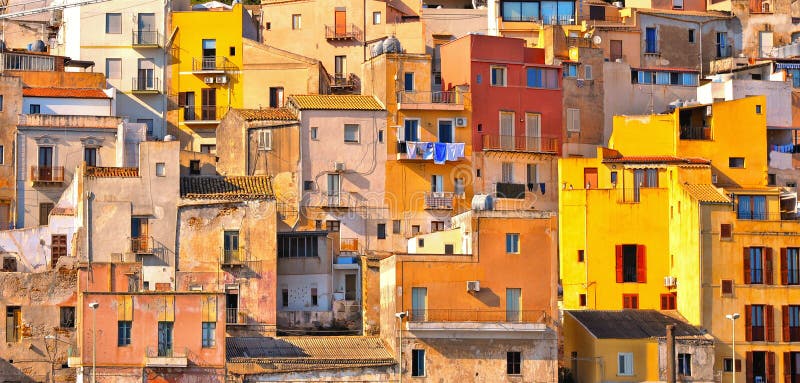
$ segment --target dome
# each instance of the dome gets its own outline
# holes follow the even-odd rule
[[[392,35],[383,42],[383,49],[384,53],[398,53],[402,52],[402,48],[400,42],[396,37]]]

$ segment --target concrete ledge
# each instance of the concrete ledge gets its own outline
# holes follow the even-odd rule
[[[405,330],[406,330],[421,338],[505,338],[509,339],[520,338],[537,338],[549,329],[544,323],[486,322],[406,322]]]
[[[148,367],[187,367],[188,363],[188,357],[147,357],[144,364]]]

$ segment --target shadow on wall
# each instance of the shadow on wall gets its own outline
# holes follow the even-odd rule
[[[482,287],[480,290],[471,294],[474,298],[478,300],[488,307],[500,307],[500,298],[497,294],[493,292],[491,288]]]
[[[13,363],[13,359],[4,359],[0,358],[0,381],[7,382],[33,383],[37,381],[24,373],[18,368]],[[41,361],[44,363],[36,363],[37,365],[46,363],[46,361]],[[41,380],[43,380],[45,376],[41,376]]]

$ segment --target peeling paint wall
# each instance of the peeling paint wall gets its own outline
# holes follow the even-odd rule
[[[246,376],[242,378],[242,383],[273,382],[304,382],[308,381],[321,382],[356,382],[360,383],[373,382],[386,382],[395,381],[397,378],[395,365],[386,367],[362,368],[343,369],[345,368],[304,372],[281,373]]]
[[[3,95],[3,106],[0,112],[0,124],[5,128],[0,131],[0,144],[4,148],[0,162],[0,228],[7,229],[15,222],[16,209],[15,198],[15,183],[14,152],[13,148],[16,137],[16,131],[15,127],[18,121],[18,115],[21,111],[22,95],[22,84],[19,78],[7,76],[0,76],[0,91]]]
[[[710,339],[686,339],[684,338],[675,340],[676,366],[677,369],[677,354],[690,354],[691,360],[691,367],[690,365],[691,376],[682,376],[678,379],[682,382],[716,382],[716,371],[722,370],[721,366],[715,366],[714,341]],[[666,364],[667,360],[666,351],[666,342],[663,338],[658,340],[658,357],[659,379],[666,382]]]

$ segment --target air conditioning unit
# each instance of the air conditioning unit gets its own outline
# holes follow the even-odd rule
[[[470,292],[476,292],[480,291],[480,282],[478,281],[467,281],[467,291]]]
[[[466,127],[467,125],[467,118],[465,117],[456,117],[455,120],[455,126],[458,127]]]
[[[215,82],[219,84],[227,84],[228,82],[228,77],[224,75],[222,76],[216,76]]]
[[[675,277],[673,276],[666,276],[664,279],[664,286],[667,287],[675,287],[677,282]]]
[[[208,77],[204,77],[204,83],[209,84],[213,84],[215,79],[214,78],[213,76],[206,76]]]
[[[337,172],[342,172],[346,170],[346,167],[344,162],[334,162],[334,170]]]

